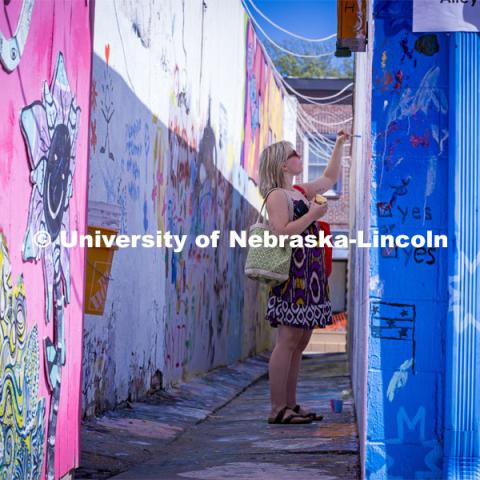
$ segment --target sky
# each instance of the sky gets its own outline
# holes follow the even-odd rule
[[[274,22],[286,29],[306,37],[313,38],[321,38],[336,33],[337,23],[336,8],[337,2],[334,0],[251,0],[260,10]],[[250,0],[245,0],[251,11],[268,35],[278,42],[289,37],[270,25],[253,10],[250,5]]]
[[[269,36],[277,43],[281,45],[287,40],[294,41],[294,38],[271,25],[254,10],[252,3],[265,15],[276,24],[291,32],[310,38],[322,38],[337,33],[337,0],[244,0],[251,13]],[[322,52],[334,52],[336,44],[336,38],[320,43],[313,43],[314,46],[322,45]],[[337,66],[343,61],[332,55],[332,66]],[[266,47],[269,42],[258,32]]]

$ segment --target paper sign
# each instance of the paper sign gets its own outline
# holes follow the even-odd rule
[[[480,31],[480,0],[413,0],[413,32],[476,32]]]

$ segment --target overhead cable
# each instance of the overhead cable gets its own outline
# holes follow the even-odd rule
[[[314,43],[326,41],[333,38],[337,38],[337,34],[333,34],[323,38],[314,39],[305,37],[289,31],[285,29],[278,25],[274,22],[261,11],[255,4],[252,0],[248,0],[253,9],[263,18],[269,23],[276,28],[284,33],[301,40]]]
[[[289,50],[279,45],[272,39],[268,35],[259,24],[248,8],[244,0],[241,1],[250,19],[256,26],[263,35],[273,46],[282,51],[296,57],[303,58],[319,58],[333,55],[336,52],[333,50],[329,52],[318,54],[300,54]]]

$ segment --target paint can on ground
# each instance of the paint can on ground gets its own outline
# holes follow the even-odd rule
[[[343,400],[337,399],[331,399],[330,402],[331,411],[334,413],[341,413],[343,410]]]

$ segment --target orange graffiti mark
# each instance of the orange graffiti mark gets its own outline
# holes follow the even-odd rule
[[[388,88],[393,82],[394,80],[391,72],[384,72],[384,75],[381,77],[376,79],[376,84],[380,87],[383,83],[383,88],[381,88],[381,91],[384,92],[389,89]]]
[[[91,144],[95,154],[96,152],[97,139],[96,130],[96,119],[94,119],[91,123]]]
[[[94,110],[96,109],[97,101],[97,96],[98,94],[96,88],[96,81],[97,80],[93,79],[92,80],[90,95],[90,102],[92,110]]]
[[[105,57],[107,65],[109,64],[110,50],[110,44],[106,44],[105,47]]]

